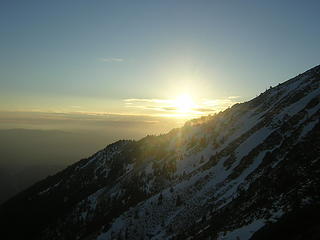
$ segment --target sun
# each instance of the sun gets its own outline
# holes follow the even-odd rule
[[[192,113],[193,111],[193,109],[196,105],[193,100],[189,95],[186,94],[178,96],[174,101],[174,104],[177,110],[177,112],[185,114],[188,113]]]

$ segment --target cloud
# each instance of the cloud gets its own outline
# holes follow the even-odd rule
[[[127,102],[136,103],[148,102],[149,103],[172,103],[173,101],[174,100],[166,99],[144,99],[133,98],[129,99],[124,99],[123,101]]]
[[[162,107],[163,110],[170,111],[175,111],[178,109],[175,107]]]
[[[169,131],[173,128],[182,126],[185,122],[178,119],[160,116],[137,115],[97,112],[67,112],[63,113],[53,112],[27,112],[16,112],[0,111],[0,129],[45,129],[60,130],[68,132],[81,132],[87,134],[95,133],[99,137],[104,136],[105,139],[111,139],[115,141],[119,139],[138,139],[147,135],[164,133]]]
[[[228,99],[237,99],[241,97],[242,96],[229,96]]]
[[[167,116],[182,116],[192,118],[204,115],[211,114],[221,111],[237,103],[238,102],[234,100],[239,96],[232,96],[219,99],[202,99],[197,102],[194,102],[193,106],[186,110],[178,107],[182,104],[176,100],[178,99],[168,99],[146,98],[135,98],[123,99],[125,107],[135,110],[148,114],[152,115]]]
[[[100,60],[103,62],[122,62],[125,60],[122,58],[101,58]]]
[[[208,112],[214,112],[217,110],[210,108],[193,108],[194,111],[201,112],[205,112],[203,113]]]

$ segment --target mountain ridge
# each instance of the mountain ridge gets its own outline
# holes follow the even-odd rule
[[[109,145],[89,158],[81,160],[62,171],[39,182],[0,206],[1,226],[5,226],[2,236],[48,239],[205,239],[262,239],[267,233],[261,233],[284,216],[309,206],[317,206],[320,202],[319,186],[320,124],[320,65],[275,87],[270,88],[252,100],[234,106],[217,114],[189,121],[183,127],[159,136],[148,136],[138,141],[122,140]],[[15,227],[21,231],[14,232]]]

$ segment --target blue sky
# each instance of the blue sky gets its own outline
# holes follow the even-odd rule
[[[178,96],[187,94],[198,107],[211,107],[213,112],[239,101],[245,101],[255,96],[270,86],[286,80],[320,63],[320,1],[156,1],[11,1],[2,0],[0,4],[0,111],[79,112],[93,112],[98,113],[156,115],[165,108],[175,106],[174,101]],[[215,101],[222,104],[205,105],[211,101]]]

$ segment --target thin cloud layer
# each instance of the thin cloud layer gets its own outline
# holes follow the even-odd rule
[[[201,99],[200,101],[192,103],[192,107],[188,108],[187,112],[182,113],[177,105],[177,99],[156,99],[152,98],[148,99],[144,98],[140,99],[139,98],[123,99],[124,103],[127,108],[143,110],[148,114],[160,115],[167,116],[171,116],[169,115],[175,116],[179,115],[188,116],[189,118],[198,117],[198,116],[212,114],[223,110],[237,103],[236,99],[240,98],[240,96],[230,96],[225,98],[219,99]]]
[[[15,128],[36,129],[57,129],[69,131],[79,130],[83,131],[96,132],[100,134],[108,134],[112,131],[112,134],[123,134],[120,136],[135,137],[142,137],[148,134],[158,134],[167,132],[173,128],[181,126],[184,122],[174,118],[166,118],[158,116],[142,115],[117,114],[98,112],[37,112],[20,112],[16,111],[12,112],[4,111],[0,111],[0,129],[11,129]]]

